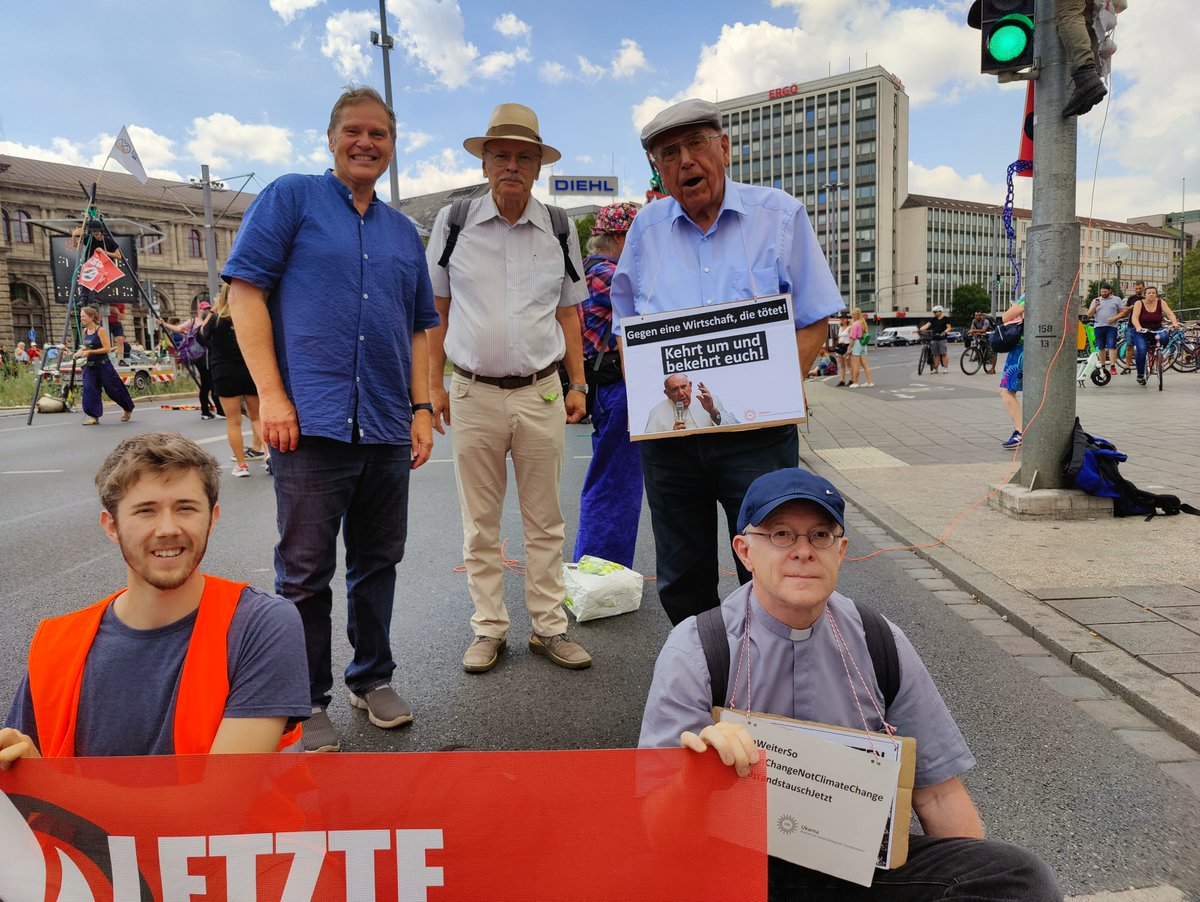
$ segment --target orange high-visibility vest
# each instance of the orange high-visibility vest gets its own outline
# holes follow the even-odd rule
[[[29,652],[29,688],[37,726],[40,750],[43,757],[71,757],[75,755],[75,732],[85,663],[106,608],[120,595],[119,591],[80,611],[42,621],[35,634]],[[227,648],[228,631],[241,594],[247,585],[205,575],[204,589],[179,682],[173,725],[175,754],[208,754],[223,717],[229,690]],[[281,750],[300,740],[302,727],[298,724],[285,732],[276,750]]]

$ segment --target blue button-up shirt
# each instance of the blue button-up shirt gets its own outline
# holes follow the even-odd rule
[[[724,200],[709,231],[703,233],[673,197],[656,201],[643,208],[633,222],[612,283],[611,300],[618,319],[625,317],[695,307],[791,291],[797,330],[845,308],[802,204],[781,190],[745,185],[726,178]]]
[[[288,174],[272,182],[249,206],[222,277],[243,280],[267,291],[276,354],[283,383],[297,411],[302,434],[351,442],[357,425],[359,442],[373,444],[409,444],[411,420],[412,334],[439,325],[421,240],[411,221],[376,198],[361,216],[355,207],[350,189],[328,170],[324,176]]]

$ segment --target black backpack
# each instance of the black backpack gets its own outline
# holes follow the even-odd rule
[[[884,616],[871,606],[854,601],[863,623],[864,635],[876,677],[885,701],[885,713],[895,700],[901,685],[901,676],[895,638]],[[728,639],[720,605],[697,615],[697,626],[710,676],[713,707],[723,707],[727,704],[730,652]]]
[[[451,204],[448,220],[449,230],[443,252],[438,262],[439,267],[447,268],[459,235],[466,220],[471,202],[471,198],[459,198]],[[571,232],[570,223],[565,211],[561,207],[547,204],[546,207],[550,216],[552,227],[562,249],[566,274],[571,278],[572,282],[578,282],[580,277],[570,258],[568,242]]]
[[[1200,510],[1181,501],[1180,497],[1169,494],[1156,494],[1139,488],[1121,475],[1118,464],[1128,459],[1127,455],[1118,451],[1110,441],[1087,433],[1082,428],[1078,417],[1076,417],[1071,437],[1062,461],[1062,471],[1068,483],[1094,496],[1112,498],[1114,517],[1144,516],[1148,520],[1160,514],[1170,516],[1182,513],[1200,515]]]

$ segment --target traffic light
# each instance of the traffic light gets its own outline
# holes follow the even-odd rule
[[[977,0],[968,17],[969,25],[981,28],[981,73],[1009,73],[1032,67],[1034,60],[1034,40],[1035,0]]]

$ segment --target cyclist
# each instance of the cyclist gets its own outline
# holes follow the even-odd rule
[[[932,372],[938,372],[940,367],[943,373],[948,372],[948,352],[946,335],[950,329],[950,321],[945,315],[945,308],[939,304],[932,308],[934,315],[934,319],[923,324],[918,331],[922,332],[929,331],[931,336],[930,352],[932,356]]]
[[[1152,332],[1159,341],[1164,340],[1163,329],[1164,313],[1176,329],[1181,328],[1178,319],[1167,303],[1158,297],[1158,289],[1154,286],[1146,286],[1144,297],[1133,305],[1131,320],[1136,351],[1137,380],[1140,385],[1146,385],[1146,363],[1148,334]]]
[[[1098,297],[1092,300],[1086,314],[1094,320],[1095,342],[1102,366],[1108,359],[1111,374],[1117,374],[1117,358],[1116,354],[1118,327],[1112,323],[1117,319],[1124,309],[1125,305],[1122,299],[1114,295],[1110,283],[1101,283]]]
[[[968,342],[976,344],[980,347],[985,356],[985,361],[994,355],[986,336],[995,328],[994,320],[982,311],[976,310],[966,332]]]

